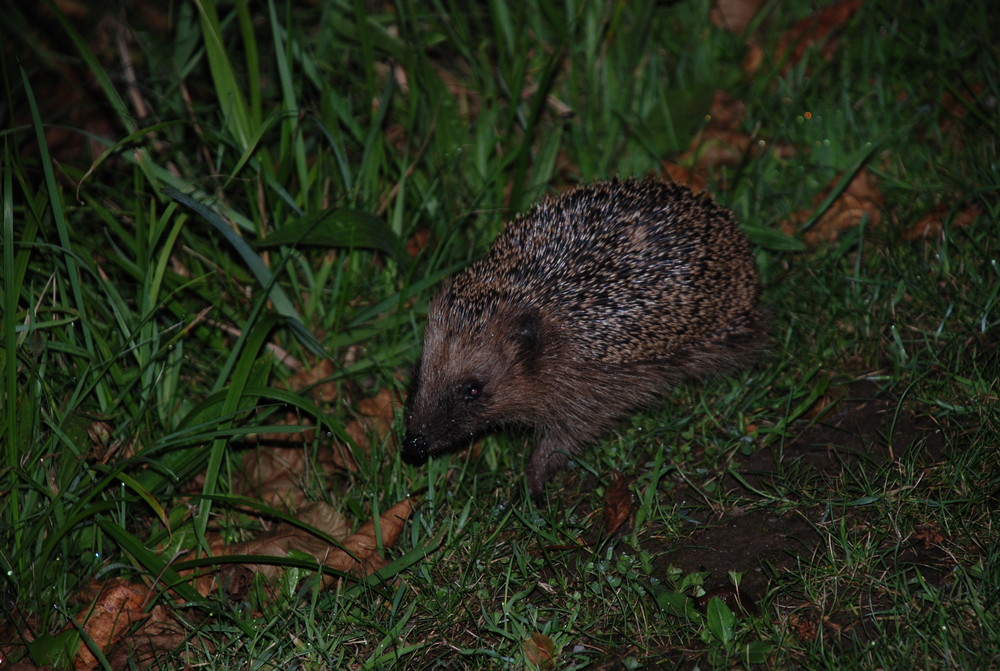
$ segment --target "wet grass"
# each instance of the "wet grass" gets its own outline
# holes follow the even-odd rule
[[[987,30],[997,17],[984,7],[868,3],[795,59],[779,47],[809,10],[766,5],[752,46],[711,24],[706,3],[417,3],[223,4],[206,1],[157,10],[93,8],[74,16],[3,1],[2,305],[0,515],[4,660],[66,667],[84,638],[71,623],[93,584],[116,577],[146,582],[180,629],[180,654],[206,668],[854,668],[987,668],[999,658],[997,505],[1000,359],[997,50]],[[543,511],[522,500],[530,437],[514,433],[488,438],[475,450],[413,470],[399,462],[397,432],[351,433],[358,400],[384,388],[403,393],[434,284],[485,249],[506,218],[555,188],[616,175],[660,174],[708,125],[705,112],[719,89],[745,104],[745,115],[728,129],[759,149],[705,169],[708,188],[740,219],[755,245],[772,323],[772,347],[756,366],[728,378],[678,387],[585,454],[556,481]],[[379,579],[315,590],[304,560],[284,592],[252,591],[240,601],[200,596],[174,568],[180,549],[207,548],[215,530],[238,534],[240,503],[230,497],[241,456],[256,435],[301,430],[282,418],[289,412],[319,429],[306,451],[332,440],[353,448],[357,470],[307,478],[308,497],[331,504],[359,524],[415,491],[420,502]],[[819,239],[820,217],[862,172],[874,183],[858,224]],[[336,399],[325,404],[287,384],[296,361],[311,369],[329,352]],[[623,474],[634,505],[627,528],[607,539],[602,515],[615,471]],[[758,47],[764,62],[750,74],[740,64]],[[174,669],[178,658],[162,655],[141,664]]]

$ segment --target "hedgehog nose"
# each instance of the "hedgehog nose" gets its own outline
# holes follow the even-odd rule
[[[418,466],[426,463],[429,456],[429,447],[427,442],[423,435],[419,434],[407,434],[404,439],[402,452],[401,456],[403,461],[408,464]]]

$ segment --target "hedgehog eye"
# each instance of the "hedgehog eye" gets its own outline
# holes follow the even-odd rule
[[[477,381],[469,382],[465,387],[465,401],[472,401],[480,398],[482,394],[482,385]]]

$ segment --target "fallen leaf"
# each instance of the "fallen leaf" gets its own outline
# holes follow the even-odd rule
[[[379,546],[385,549],[395,545],[413,509],[412,500],[407,497],[379,516],[381,544],[377,541],[374,521],[370,521],[345,539],[346,523],[341,516],[324,504],[315,504],[305,520],[340,541],[340,546],[335,546],[291,524],[279,524],[271,531],[244,543],[213,546],[213,555],[218,556],[249,554],[284,558],[294,553],[306,554],[315,558],[317,562],[337,571],[361,578],[385,566],[386,562],[378,553]],[[228,564],[215,575],[205,575],[198,579],[197,590],[205,596],[221,587],[230,599],[240,599],[257,574],[263,576],[268,586],[273,589],[284,569],[278,565],[261,563]],[[325,589],[336,583],[338,578],[324,574],[322,584]],[[328,520],[324,521],[319,515],[335,512]]]
[[[80,613],[75,618],[76,622],[101,650],[106,650],[126,634],[132,625],[150,617],[144,611],[150,591],[146,585],[128,583],[120,579],[112,579],[104,585],[91,607]],[[73,660],[74,670],[92,670],[97,664],[97,659],[86,645],[81,644]]]
[[[407,239],[406,246],[407,255],[412,258],[416,258],[427,246],[431,237],[431,231],[427,228],[420,228],[411,236]]]
[[[319,404],[331,404],[337,397],[337,388],[332,379],[334,372],[333,360],[324,358],[311,368],[303,368],[290,376],[284,381],[284,387],[294,391],[300,391],[308,388],[309,396]]]
[[[662,164],[662,174],[666,181],[688,186],[696,193],[703,191],[707,188],[707,180],[703,173],[699,169],[692,165],[681,165],[677,163],[664,161]]]
[[[182,647],[191,640],[191,635],[178,624],[174,624],[176,631],[170,633],[150,634],[143,629],[122,639],[107,656],[110,668],[115,669],[134,669],[165,668],[165,660],[180,661],[177,657],[184,659]],[[216,644],[208,635],[198,638],[198,645],[202,652],[211,652]],[[185,664],[176,664],[169,668],[193,668]]]
[[[995,118],[998,110],[998,101],[981,82],[973,82],[965,85],[961,91],[946,91],[941,97],[938,130],[929,134],[928,140],[935,144],[938,138],[950,139],[951,148],[956,154],[965,151],[970,134],[962,132],[963,121],[973,109],[977,109],[986,118]]]
[[[764,59],[764,51],[762,47],[752,43],[747,46],[747,51],[741,64],[741,68],[748,76],[754,74],[760,67],[763,63]]]
[[[796,23],[782,38],[777,49],[777,58],[779,62],[787,58],[785,70],[801,61],[807,50],[815,46],[820,47],[819,52],[824,60],[830,61],[839,46],[836,38],[836,31],[847,22],[862,5],[861,0],[846,0],[822,9]]]
[[[251,555],[285,558],[297,553],[314,557],[319,565],[332,553],[340,552],[339,548],[331,545],[321,538],[293,524],[283,522],[274,525],[270,530],[246,541],[235,543],[227,543],[219,536],[211,542],[212,556]],[[215,574],[201,574],[196,583],[196,588],[204,597],[221,587],[230,599],[241,600],[246,593],[255,575],[261,575],[269,586],[273,587],[285,568],[276,564],[246,562],[239,564],[226,564]],[[322,502],[311,502],[303,507],[296,515],[300,521],[315,528],[336,540],[341,541],[347,537],[350,524],[345,517],[332,505]]]
[[[604,519],[605,535],[608,539],[615,536],[620,530],[624,532],[630,528],[633,508],[632,497],[627,481],[617,470],[613,475],[612,481],[605,493],[603,515]]]
[[[667,162],[663,163],[663,172],[669,181],[687,185],[697,192],[705,189],[709,176],[720,166],[736,167],[742,164],[748,156],[768,151],[781,158],[793,157],[796,152],[792,146],[784,143],[768,143],[764,138],[750,135],[741,130],[746,111],[745,102],[722,90],[716,90],[706,115],[709,123],[696,134],[684,152],[676,158],[676,163]]]
[[[915,224],[903,233],[903,240],[912,240],[920,238],[929,238],[938,237],[944,229],[944,222],[948,220],[948,215],[952,211],[952,207],[945,204],[938,204]],[[975,221],[982,211],[975,205],[969,205],[952,217],[949,225],[954,228],[966,227]]]
[[[385,420],[390,422],[394,420],[395,414],[395,409],[401,406],[402,402],[400,396],[387,388],[382,388],[374,397],[366,398],[359,402],[358,407],[359,412],[367,417],[372,417]]]
[[[746,102],[721,89],[717,89],[713,94],[709,107],[709,127],[734,130],[739,128],[746,116]]]
[[[527,661],[536,665],[542,668],[549,668],[553,665],[556,654],[556,647],[553,641],[548,637],[535,631],[528,640],[522,642],[522,648]]]
[[[370,521],[364,525],[354,534],[343,541],[344,550],[335,550],[322,562],[328,567],[360,577],[363,577],[385,566],[386,562],[379,554],[374,521]],[[379,525],[381,532],[381,547],[386,548],[393,547],[413,510],[411,498],[405,498],[379,516]]]
[[[814,616],[810,614],[802,614],[792,613],[788,619],[788,623],[791,629],[799,640],[807,642],[811,642],[816,639],[818,632],[818,624]]]
[[[939,546],[944,542],[945,538],[939,526],[936,523],[930,522],[918,527],[916,534],[915,532],[914,538],[923,542],[923,548],[927,550],[933,547]]]
[[[363,399],[357,404],[358,420],[349,422],[344,428],[347,432],[362,449],[366,449],[372,435],[379,441],[384,440],[394,429],[396,409],[402,406],[402,401],[399,395],[387,388],[383,388],[373,397]]]
[[[858,225],[866,216],[870,225],[877,226],[881,221],[884,199],[878,187],[877,178],[866,168],[862,168],[852,179],[844,190],[803,236],[804,243],[811,248],[836,241],[844,232]],[[810,219],[812,212],[798,212],[792,216],[790,220],[781,224],[782,231],[791,236],[797,235],[804,222]],[[814,200],[817,206],[824,201],[841,178],[839,174],[831,182]]]
[[[752,20],[759,10],[762,0],[714,0],[710,12],[710,21],[716,26],[724,30],[740,35],[744,34]]]
[[[291,448],[264,447],[247,451],[243,456],[240,469],[233,473],[233,493],[245,495],[282,510],[295,510],[306,501],[303,478],[309,477],[309,470],[312,464],[309,453],[301,448]]]

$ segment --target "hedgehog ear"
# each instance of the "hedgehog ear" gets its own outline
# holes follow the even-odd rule
[[[526,310],[515,316],[510,333],[511,340],[515,343],[521,356],[529,360],[535,358],[542,350],[542,328],[539,313],[535,310]]]

